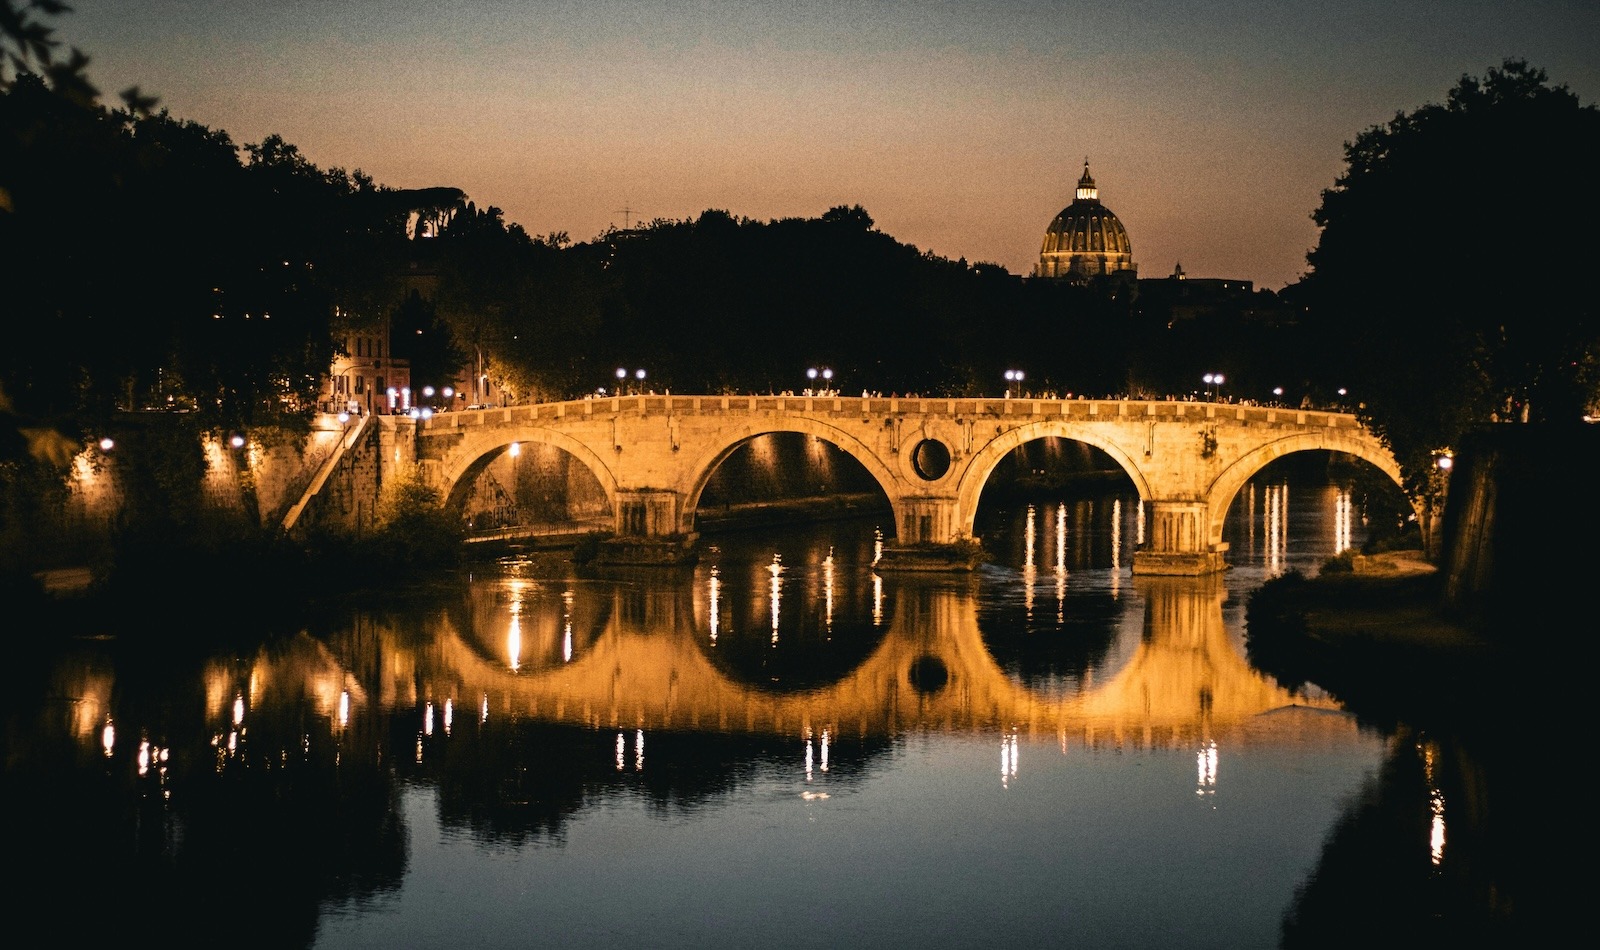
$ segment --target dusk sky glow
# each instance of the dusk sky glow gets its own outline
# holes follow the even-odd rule
[[[1479,76],[1508,58],[1523,58],[1590,105],[1600,100],[1600,2],[1516,2],[1229,0],[1145,0],[1112,5],[1064,0],[949,2],[538,0],[70,0],[75,10],[52,20],[58,38],[90,56],[89,76],[107,98],[134,84],[177,117],[226,131],[239,146],[277,132],[318,166],[361,170],[388,187],[454,186],[536,235],[562,231],[582,242],[626,221],[693,218],[711,207],[756,220],[818,216],[836,205],[862,205],[885,234],[939,256],[997,263],[1020,275],[1030,272],[1049,222],[1069,201],[1086,156],[1105,203],[1127,226],[1140,276],[1238,277],[1272,290],[1298,279],[1317,234],[1309,216],[1343,167],[1343,145],[1365,129],[1445,96],[1463,74]],[[1483,155],[1488,190],[1496,156]]]

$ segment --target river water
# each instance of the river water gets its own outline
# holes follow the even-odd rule
[[[468,576],[370,606],[323,610],[305,628],[198,653],[149,647],[153,617],[106,616],[100,630],[12,664],[4,772],[13,857],[12,928],[38,923],[52,945],[77,946],[91,939],[317,948],[504,947],[943,947],[1248,948],[1322,945],[1307,934],[1395,933],[1393,895],[1450,867],[1451,841],[1425,738],[1362,722],[1311,684],[1280,685],[1245,657],[1245,598],[1267,578],[1292,570],[1314,575],[1328,557],[1365,539],[1361,498],[1335,484],[1260,479],[1246,487],[1229,518],[1230,572],[1211,578],[1144,578],[1129,570],[1142,530],[1136,498],[1117,491],[987,504],[979,524],[992,560],[971,577],[880,574],[873,569],[883,526],[869,518],[705,536],[696,566],[642,571],[579,568],[550,552],[477,564]]]

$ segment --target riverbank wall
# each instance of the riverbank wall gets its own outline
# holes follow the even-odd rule
[[[1444,608],[1464,621],[1495,630],[1520,629],[1511,621],[1536,606],[1542,616],[1562,609],[1588,611],[1592,587],[1600,578],[1600,558],[1588,547],[1600,534],[1600,500],[1595,474],[1600,468],[1600,426],[1588,424],[1565,425],[1501,424],[1470,433],[1455,453],[1443,515],[1440,570],[1444,573]]]

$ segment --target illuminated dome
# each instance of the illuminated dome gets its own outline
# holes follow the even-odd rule
[[[1136,267],[1132,259],[1131,244],[1126,230],[1115,214],[1101,203],[1086,159],[1073,202],[1056,216],[1045,233],[1039,261],[1033,276],[1068,279],[1083,282],[1096,278],[1113,275],[1131,279],[1136,276]]]

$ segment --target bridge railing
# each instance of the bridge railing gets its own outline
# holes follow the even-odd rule
[[[467,427],[626,414],[798,413],[873,416],[913,415],[964,418],[1055,419],[1131,419],[1232,422],[1238,424],[1286,424],[1359,429],[1360,423],[1353,414],[1336,411],[1171,398],[1162,400],[1064,398],[799,395],[697,395],[641,394],[601,397],[474,410],[449,411],[418,421],[419,431],[449,430]]]

